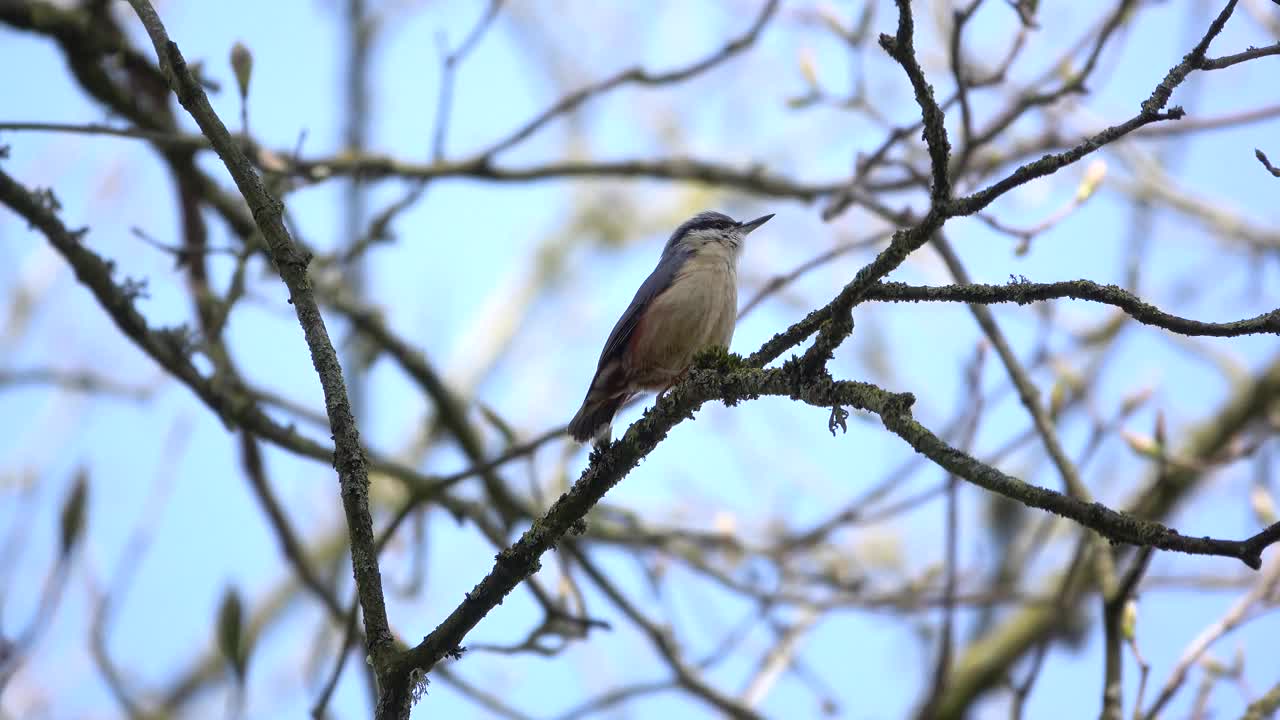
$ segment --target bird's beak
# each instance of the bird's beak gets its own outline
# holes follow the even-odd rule
[[[747,222],[739,223],[738,228],[742,235],[747,235],[760,226],[772,218],[775,214],[769,214]]]

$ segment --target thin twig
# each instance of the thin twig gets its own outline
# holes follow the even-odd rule
[[[1253,588],[1234,603],[1222,617],[1205,628],[1185,649],[1166,682],[1145,714],[1145,720],[1156,720],[1167,704],[1182,686],[1190,669],[1215,641],[1238,627],[1248,619],[1249,614],[1262,599],[1269,596],[1280,584],[1280,560],[1273,559],[1264,575],[1258,579]]]
[[[747,49],[754,43],[777,8],[779,0],[767,0],[752,24],[744,34],[733,39],[709,55],[684,67],[665,72],[653,73],[637,67],[623,71],[607,79],[584,87],[563,97],[506,137],[496,142],[476,156],[480,163],[485,164],[495,156],[518,144],[554,119],[575,109],[589,99],[620,86],[632,83],[651,86],[667,85],[683,81],[714,67]]]

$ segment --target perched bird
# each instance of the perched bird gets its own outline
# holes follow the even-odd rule
[[[640,391],[653,390],[664,391],[673,385],[688,368],[697,353],[712,346],[728,347],[734,331],[737,310],[736,265],[746,236],[774,216],[770,214],[747,222],[738,222],[720,212],[701,212],[683,223],[671,235],[654,270],[641,286],[607,339],[583,404],[569,425],[570,434],[578,442],[608,440],[614,414],[629,399]]]

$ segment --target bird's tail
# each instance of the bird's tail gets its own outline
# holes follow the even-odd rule
[[[597,442],[607,441],[611,432],[611,424],[614,416],[626,399],[627,395],[609,395],[592,390],[586,397],[582,406],[569,424],[568,428],[571,436],[578,442],[584,442],[595,437]]]

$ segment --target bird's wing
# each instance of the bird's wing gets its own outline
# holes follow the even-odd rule
[[[605,344],[598,362],[597,376],[610,361],[619,359],[646,308],[657,296],[670,287],[679,269],[683,264],[683,257],[671,259],[664,256],[655,269],[642,284],[629,305],[614,327]]]

